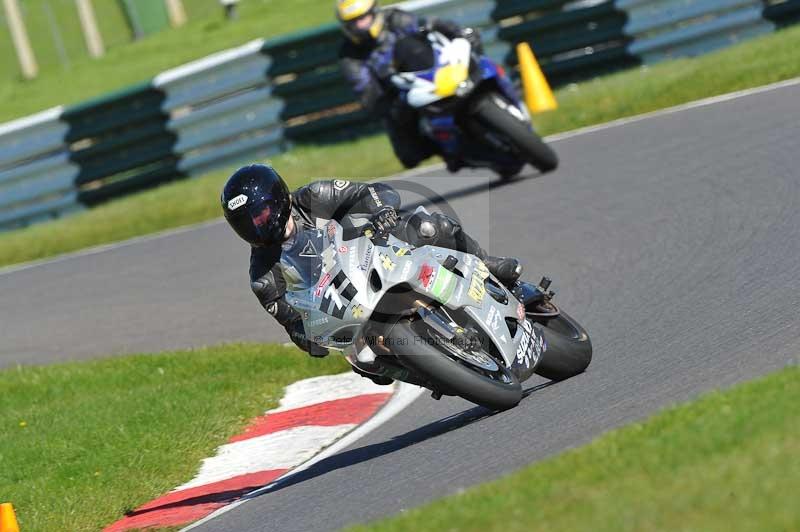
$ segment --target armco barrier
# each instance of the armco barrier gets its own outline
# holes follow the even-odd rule
[[[290,142],[338,140],[381,127],[361,110],[339,71],[338,50],[342,37],[336,24],[267,41],[257,40],[162,73],[153,80],[67,109],[56,108],[0,126],[0,230],[18,227],[188,175],[196,175],[222,165],[260,159],[286,149]],[[514,68],[517,63],[512,46],[521,41],[530,43],[551,83],[557,85],[645,62],[649,63],[676,56],[696,55],[800,21],[800,0],[413,0],[400,6],[424,16],[446,18],[481,30],[487,55]]]
[[[257,40],[243,46],[216,54],[160,74],[153,80],[153,85],[166,95],[160,109],[169,117],[166,128],[178,138],[172,152],[178,156],[177,169],[182,174],[195,175],[234,161],[246,159],[260,159],[281,151],[284,143],[284,134],[280,118],[283,102],[271,97],[272,90],[266,75],[271,61],[263,51],[264,40]]]
[[[526,42],[530,44],[548,79],[554,85],[585,79],[638,64],[638,58],[628,52],[626,45],[630,39],[622,32],[626,22],[626,14],[618,9],[613,1],[578,2],[563,0],[497,0],[492,16],[500,26],[498,38],[513,43]],[[511,50],[504,58],[506,64],[516,66],[518,61],[515,53]]]
[[[160,110],[166,95],[148,82],[65,110],[61,118],[70,125],[66,138],[70,145],[70,159],[81,168],[75,183],[79,188],[78,198],[83,204],[92,205],[180,177],[177,167],[177,156],[173,150],[176,139],[175,135],[166,129],[167,115]]]
[[[61,108],[54,108],[35,115],[0,125],[0,229],[9,229],[52,218],[67,212],[80,209],[74,184],[79,168],[70,162],[65,137],[68,130],[68,125],[60,120]]]
[[[264,51],[271,59],[272,63],[267,73],[274,86],[274,96],[285,102],[279,119],[286,123],[286,137],[291,140],[310,140],[346,126],[352,126],[362,122],[367,118],[362,114],[351,113],[341,107],[354,102],[354,97],[338,68],[338,49],[342,34],[336,25],[328,25],[311,31],[273,40],[265,44]]]
[[[641,56],[644,62],[651,63],[675,57],[700,55],[757,35],[773,31],[774,25],[762,18],[763,6],[761,0],[618,0],[617,5],[628,12],[629,21],[624,31],[635,39],[628,48],[631,54]]]

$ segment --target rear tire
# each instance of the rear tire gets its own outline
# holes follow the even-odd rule
[[[529,123],[514,116],[501,105],[509,106],[498,94],[490,92],[482,96],[476,103],[473,108],[474,117],[483,125],[507,138],[522,159],[544,173],[555,170],[559,162],[557,155],[530,127]]]
[[[505,383],[484,375],[449,357],[430,343],[414,341],[419,338],[430,338],[423,323],[421,327],[417,322],[400,321],[391,329],[387,342],[393,353],[403,365],[432,382],[441,392],[451,395],[457,395],[479,405],[496,410],[505,410],[515,406],[522,400],[522,388],[517,378],[501,365],[500,368],[508,379]]]

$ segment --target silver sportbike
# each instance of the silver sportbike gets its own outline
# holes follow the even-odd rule
[[[391,235],[377,235],[370,224],[346,227],[332,220],[323,227],[298,233],[303,241],[295,254],[284,252],[281,260],[287,285],[286,299],[302,316],[307,337],[327,348],[343,351],[349,363],[361,373],[388,377],[429,388],[436,399],[444,395],[456,395],[491,409],[508,409],[518,404],[523,394],[521,383],[535,374],[558,381],[582,373],[591,362],[592,348],[587,331],[554,304],[547,277],[537,286],[522,282],[512,292],[491,275],[484,263],[474,255],[434,246],[415,247]]]

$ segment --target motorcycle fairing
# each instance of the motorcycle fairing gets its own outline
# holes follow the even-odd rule
[[[443,116],[435,116],[423,117],[421,121],[421,126],[425,134],[436,141],[442,150],[447,155],[456,155],[460,152],[459,130],[452,115],[445,115]]]
[[[364,237],[344,241],[342,225],[332,220],[326,230],[307,230],[310,238],[322,248],[319,267],[303,267],[305,258],[297,255],[298,245],[284,252],[280,262],[284,268],[292,267],[304,279],[287,287],[286,300],[301,312],[306,335],[322,346],[344,350],[355,356],[354,339],[363,336],[365,327],[379,303],[390,290],[401,285],[440,303],[447,309],[460,309],[479,324],[511,370],[522,380],[532,375],[540,355],[546,348],[537,329],[538,325],[519,319],[519,302],[506,290],[506,303],[497,300],[484,288],[487,278],[499,284],[491,275],[483,262],[472,255],[434,246],[415,248],[390,235],[384,244],[377,244]],[[454,271],[447,270],[441,264],[449,255],[458,260]],[[369,279],[374,275],[380,282],[373,284]],[[508,319],[516,323],[514,327],[509,326]]]

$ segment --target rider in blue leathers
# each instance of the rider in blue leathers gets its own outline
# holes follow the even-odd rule
[[[404,37],[414,36],[426,31],[437,31],[449,38],[464,37],[480,50],[480,35],[471,28],[463,28],[449,21],[435,19],[427,20],[400,9],[379,7],[376,0],[338,0],[336,10],[345,38],[339,51],[341,69],[359,98],[362,107],[375,116],[383,118],[396,156],[406,168],[416,167],[420,162],[436,153],[435,144],[421,134],[418,128],[418,112],[399,99],[389,79],[394,72],[395,44]],[[446,160],[449,170],[454,171],[458,169],[458,161]]]

